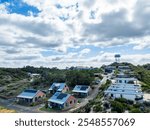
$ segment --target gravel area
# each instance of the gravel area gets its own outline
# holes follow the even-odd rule
[[[150,94],[146,93],[144,93],[144,101],[150,101]]]

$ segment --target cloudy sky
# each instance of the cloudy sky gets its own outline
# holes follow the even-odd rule
[[[65,68],[67,66],[99,66],[103,64],[108,64],[114,61],[114,54],[121,54],[121,61],[126,62],[130,62],[136,64],[141,64],[150,63],[150,0],[0,0],[0,67],[20,67],[28,65],[40,66]]]

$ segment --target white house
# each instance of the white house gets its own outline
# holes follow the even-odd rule
[[[129,72],[131,70],[129,66],[118,66],[118,70],[121,72]]]
[[[123,73],[118,75],[117,75],[115,79],[116,82],[114,83],[121,84],[138,84],[138,80],[135,78],[128,75],[124,75]]]
[[[143,94],[141,88],[141,87],[138,83],[136,78],[130,77],[129,76],[121,75],[122,76],[117,76],[116,80],[115,78],[115,83],[114,83],[105,91],[104,92],[105,96],[106,96],[114,98],[124,98],[130,100],[139,100],[143,98]]]

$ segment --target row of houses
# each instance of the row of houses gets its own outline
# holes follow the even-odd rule
[[[124,73],[125,72],[130,72],[131,70],[129,66],[106,66],[105,69],[105,73],[111,73],[115,71],[117,69],[119,71]]]
[[[143,94],[141,89],[141,85],[139,84],[137,79],[128,75],[122,73],[122,74],[117,75],[115,79],[113,80],[111,85],[110,85],[106,91],[104,91],[105,97],[118,98],[124,98],[126,99],[136,101],[134,100],[139,100],[143,99]]]
[[[82,85],[76,85],[72,91],[73,93],[73,95],[67,93],[65,92],[69,91],[69,87],[65,84],[67,83],[53,83],[49,89],[49,92],[54,95],[48,100],[48,106],[51,108],[67,109],[68,109],[72,107],[77,103],[77,99],[74,97],[85,97],[89,95],[90,90],[90,86]]]
[[[91,89],[90,86],[82,85],[76,85],[72,91],[73,94],[70,94],[66,92],[70,91],[68,85],[67,87],[66,83],[53,83],[48,90],[48,94],[49,93],[53,95],[48,99],[48,106],[51,108],[67,109],[73,107],[77,102],[76,96],[77,97],[85,97],[89,95]],[[23,104],[29,104],[37,102],[39,102],[46,97],[46,93],[40,90],[36,90],[28,89],[30,90],[25,90],[20,94],[17,97],[17,102]]]

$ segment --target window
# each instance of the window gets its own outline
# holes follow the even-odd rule
[[[72,101],[70,101],[70,104],[72,104]]]
[[[65,107],[68,107],[68,103],[64,104],[67,106]]]
[[[42,98],[42,96],[39,96],[38,99]]]
[[[35,101],[39,100],[37,99],[39,98],[35,97]]]

